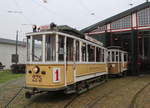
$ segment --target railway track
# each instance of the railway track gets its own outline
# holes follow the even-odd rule
[[[96,97],[96,99],[95,99],[89,103],[84,106],[84,108],[93,108],[97,103],[103,99],[108,97],[108,96],[114,92],[116,91],[114,90],[118,90],[121,89],[121,88],[129,85],[130,84],[132,83],[130,82],[134,82],[138,80],[140,78],[136,78],[136,79],[129,81],[123,85],[118,87],[116,87],[112,89],[108,92],[101,96]]]
[[[150,84],[150,83],[148,83],[136,93],[132,100],[130,106],[129,104],[129,108],[136,108],[136,101],[139,96]]]
[[[60,95],[56,94],[58,96],[52,95],[47,95],[46,93],[39,95],[36,96],[30,100],[28,102],[26,99],[20,107],[21,108],[35,108],[36,105],[38,107],[36,108],[41,108],[39,107],[44,106],[46,108],[58,108],[58,106],[62,108],[76,107],[74,106],[77,102],[78,105],[80,105],[82,104],[84,108],[91,108],[98,104],[98,103],[103,101],[104,99],[109,97],[110,95],[111,94],[117,92],[115,91],[116,89],[118,90],[129,85],[138,80],[141,80],[141,78],[137,77],[139,78],[135,77],[137,78],[130,78],[128,79],[124,78],[120,80],[121,79],[114,79],[114,82],[111,80],[108,81],[109,84],[104,83],[102,87],[102,89],[104,88],[108,89],[109,86],[110,85],[119,81],[119,83],[117,83],[118,86],[110,88],[109,88],[110,89],[102,94],[96,95],[96,97],[95,97],[90,100],[89,100],[84,104],[83,105],[82,97],[87,98],[84,96],[90,97],[86,94],[93,95],[93,91],[88,91],[83,94],[78,94],[80,95],[74,94],[68,96],[64,95]],[[12,99],[9,100],[11,101],[7,103],[8,105],[3,108],[7,108],[11,107],[11,103],[14,103],[12,104],[14,108],[17,106],[13,104],[16,103],[20,98],[20,102],[25,100],[24,99],[23,93],[25,92],[21,87],[20,89]],[[130,108],[136,108],[135,105],[136,105],[136,101],[139,96],[150,84],[150,83],[146,84],[146,82],[143,86],[136,94],[133,98],[133,99],[130,105],[128,103],[129,107]],[[97,91],[101,92],[99,88],[95,91],[99,90]],[[78,104],[78,102],[79,101],[82,103]],[[15,100],[15,99],[17,96],[19,97]],[[14,100],[16,101],[14,102],[13,102]],[[18,96],[19,95],[20,93],[20,96]],[[19,102],[18,105],[20,104]]]
[[[4,107],[5,108],[9,108],[9,106],[15,99],[21,92],[24,88],[25,87],[21,87],[17,92],[16,95],[13,96]]]
[[[74,94],[76,95],[71,98],[73,99],[70,99],[70,101],[66,103],[64,107],[62,108],[68,108],[68,106],[70,106],[73,101],[80,95],[76,94]]]

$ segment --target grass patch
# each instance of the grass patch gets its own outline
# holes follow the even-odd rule
[[[10,80],[20,78],[18,77],[23,77],[25,75],[23,74],[14,74],[9,70],[3,70],[5,71],[0,71],[0,84],[6,82]]]

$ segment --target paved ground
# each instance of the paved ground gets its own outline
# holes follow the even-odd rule
[[[9,106],[9,108],[68,108],[118,108],[150,108],[150,84],[149,86],[150,80],[150,76],[141,76],[139,77],[130,77],[122,78],[114,79],[116,78],[111,79],[107,82],[82,94],[81,95],[76,97],[74,94],[70,95],[58,94],[59,93],[51,94],[45,93],[37,95],[30,99],[29,100],[24,98],[25,89],[20,94]],[[11,82],[0,85],[0,108],[6,104],[16,93],[24,84],[24,80],[25,79],[21,78]]]

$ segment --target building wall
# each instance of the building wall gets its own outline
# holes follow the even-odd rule
[[[11,59],[11,55],[14,54],[15,54],[16,48],[16,46],[15,45],[3,44],[0,43],[0,63],[1,61],[4,66],[5,64],[5,69],[10,69],[10,67],[12,64]],[[24,46],[18,46],[19,61],[19,63],[26,63],[26,49],[28,49]]]

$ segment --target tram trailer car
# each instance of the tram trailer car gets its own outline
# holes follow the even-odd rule
[[[87,36],[84,36],[74,29],[66,28],[61,29],[57,27],[53,28],[48,26],[44,26],[43,28],[50,28],[47,30],[42,30],[38,32],[34,32],[30,33],[27,34],[27,41],[28,45],[27,50],[27,55],[28,61],[26,65],[26,88],[32,90],[31,92],[26,92],[25,94],[26,98],[30,98],[33,95],[37,93],[45,92],[62,91],[67,94],[72,93],[80,93],[90,88],[99,84],[106,79],[107,79],[108,71],[108,66],[107,62],[108,56],[108,50],[99,42]],[[39,50],[35,50],[35,47],[39,47]]]
[[[118,46],[110,46],[112,47],[108,47],[108,69],[109,75],[117,76],[115,75],[120,76],[126,76],[126,73],[128,69],[128,53],[126,51],[120,50],[122,49]]]

